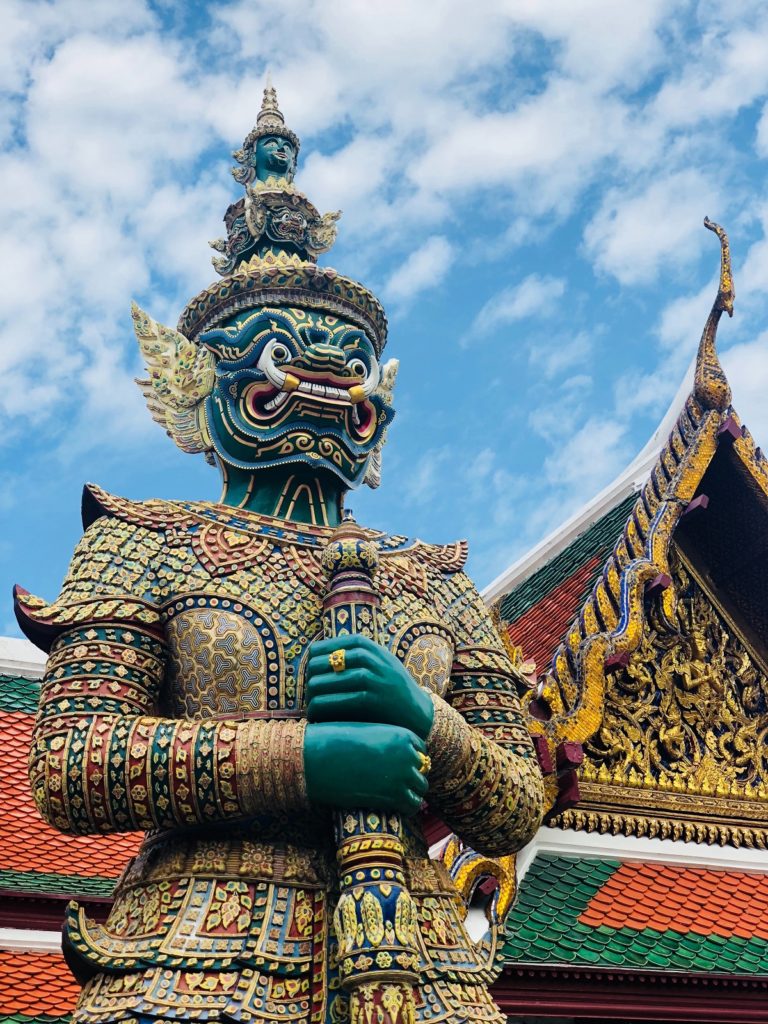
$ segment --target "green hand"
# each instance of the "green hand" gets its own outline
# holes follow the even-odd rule
[[[386,649],[363,636],[356,634],[321,640],[312,643],[306,672],[308,705],[307,715],[310,722],[373,722],[401,726],[425,740],[428,735],[434,718],[434,706],[427,692],[420,688],[399,660]],[[329,662],[329,654],[340,649],[344,651],[344,671],[333,671]]]
[[[372,808],[412,815],[418,810],[428,790],[427,779],[420,769],[424,765],[425,749],[424,742],[408,730],[393,726],[351,722],[344,723],[334,722],[307,725],[304,741],[304,763],[308,798],[312,803],[342,808]]]

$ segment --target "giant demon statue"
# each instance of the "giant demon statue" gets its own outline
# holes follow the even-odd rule
[[[17,612],[27,636],[50,652],[31,754],[31,779],[40,813],[58,829],[77,834],[146,830],[143,846],[120,879],[107,924],[96,924],[71,904],[65,926],[65,953],[83,988],[74,1019],[78,1024],[172,1020],[388,1024],[504,1020],[488,995],[494,958],[470,940],[463,923],[462,904],[444,864],[430,860],[417,813],[425,801],[468,844],[489,856],[507,855],[528,841],[541,820],[542,782],[515,693],[516,673],[473,585],[462,571],[465,545],[435,546],[361,529],[342,512],[346,490],[379,479],[382,444],[391,421],[395,363],[379,364],[387,335],[384,311],[369,290],[315,261],[335,240],[337,214],[323,215],[292,185],[299,145],[268,87],[256,126],[235,155],[245,196],[226,211],[227,239],[213,243],[221,279],[191,300],[174,331],[133,307],[134,326],[149,374],[140,384],[152,415],[184,451],[201,453],[223,473],[221,501],[125,501],[90,485],[84,495],[85,530],[59,597],[51,605],[19,589]]]

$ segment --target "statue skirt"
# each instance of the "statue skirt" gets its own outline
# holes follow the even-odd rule
[[[332,923],[337,897],[333,850],[321,830],[308,827],[287,841],[263,836],[273,829],[244,828],[219,832],[150,834],[118,884],[114,905],[105,925],[93,923],[75,903],[70,905],[64,932],[64,953],[83,987],[72,1024],[132,1024],[159,1020],[310,1024],[344,1024],[349,1021],[349,1001],[338,980],[336,943]],[[418,837],[410,837],[406,876],[417,907],[421,980],[414,993],[419,1023],[505,1022],[486,988],[498,973],[496,941],[491,932],[481,944],[472,943],[463,924],[464,906],[443,864],[430,859]]]

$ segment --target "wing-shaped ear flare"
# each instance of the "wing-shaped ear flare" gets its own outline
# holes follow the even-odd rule
[[[389,405],[393,405],[393,394],[400,360],[392,359],[383,365],[378,386],[373,394],[377,394]],[[386,442],[387,434],[385,429],[379,442],[372,453],[366,471],[363,482],[373,489],[377,488],[381,482],[383,448]]]
[[[131,307],[134,329],[142,355],[145,361],[148,377],[137,381],[153,419],[161,425],[176,444],[184,451],[195,453],[209,450],[211,446],[203,415],[203,403],[213,388],[215,377],[215,358],[210,351],[194,343],[180,333],[155,321],[134,302]]]
[[[383,366],[381,372],[381,378],[376,392],[391,406],[393,402],[393,396],[396,379],[399,367],[399,360],[395,359],[389,359]]]

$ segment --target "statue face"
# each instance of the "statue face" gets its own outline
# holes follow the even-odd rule
[[[377,390],[380,372],[373,346],[363,330],[337,317],[305,310],[264,307],[235,317],[225,326],[201,334],[200,340],[216,357],[216,383],[205,405],[207,425],[219,457],[227,464],[250,470],[298,462],[334,473],[346,486],[353,487],[362,481],[369,459],[395,413]]]
[[[257,180],[266,181],[269,176],[285,177],[292,180],[296,167],[297,154],[294,145],[286,138],[275,135],[269,135],[258,138],[255,149],[255,168]]]

